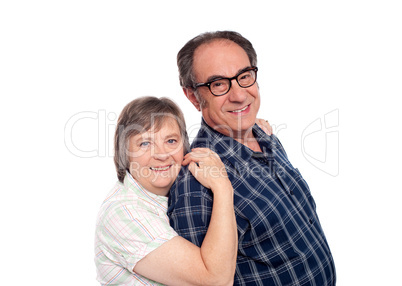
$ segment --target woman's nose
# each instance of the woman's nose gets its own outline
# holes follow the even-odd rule
[[[168,153],[163,146],[155,146],[152,151],[152,155],[155,159],[164,160],[169,157],[169,153]]]

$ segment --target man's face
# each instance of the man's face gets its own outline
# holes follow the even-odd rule
[[[227,94],[220,96],[215,96],[209,91],[208,87],[199,87],[198,91],[206,103],[202,108],[202,114],[204,119],[209,126],[228,136],[236,138],[243,139],[252,126],[254,125],[260,104],[260,97],[257,83],[247,88],[240,87],[237,82],[233,79],[231,88]],[[238,74],[242,70],[251,66],[249,59],[245,51],[238,45],[230,41],[224,40],[217,40],[211,43],[204,44],[197,48],[194,54],[194,60],[193,67],[197,83],[204,83],[218,77],[232,77]]]

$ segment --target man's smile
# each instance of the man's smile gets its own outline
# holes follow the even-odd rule
[[[250,106],[250,104],[240,109],[234,110],[229,112],[234,113],[240,113],[247,110]]]

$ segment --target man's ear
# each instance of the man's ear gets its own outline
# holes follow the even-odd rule
[[[186,96],[190,101],[196,108],[199,111],[201,111],[200,104],[196,97],[192,88],[183,88],[183,91]]]

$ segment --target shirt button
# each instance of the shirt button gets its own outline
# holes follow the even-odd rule
[[[309,220],[310,225],[311,224],[313,224],[313,219],[311,217]]]

